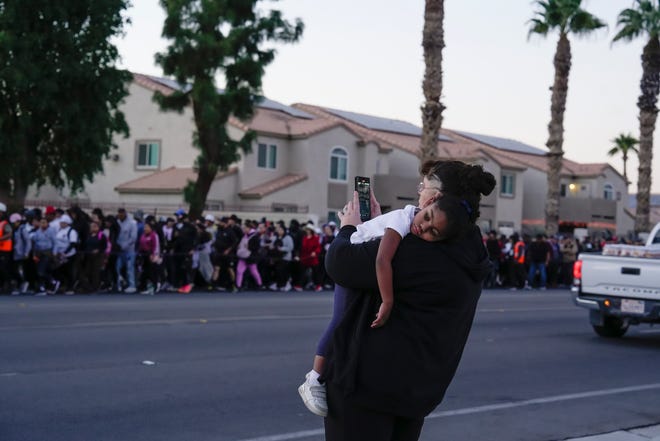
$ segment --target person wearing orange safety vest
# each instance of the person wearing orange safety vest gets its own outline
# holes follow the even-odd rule
[[[526,255],[526,244],[516,233],[512,237],[514,245],[513,246],[513,252],[510,278],[512,287],[511,290],[515,290],[524,287],[526,279],[525,259]]]
[[[10,262],[11,264],[13,246],[12,243],[13,229],[6,216],[7,208],[4,203],[0,203],[0,292],[5,292],[9,289],[10,275]]]

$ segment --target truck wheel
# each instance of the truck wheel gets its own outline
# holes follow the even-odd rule
[[[617,338],[621,337],[625,334],[627,330],[629,325],[627,321],[623,319],[617,317],[605,316],[603,319],[603,326],[596,325],[592,325],[594,330],[599,336],[610,338]]]

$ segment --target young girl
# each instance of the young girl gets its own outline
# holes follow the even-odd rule
[[[392,260],[399,244],[404,236],[410,233],[426,241],[436,241],[460,236],[469,225],[472,209],[469,203],[454,196],[442,196],[441,183],[429,176],[418,186],[420,208],[410,205],[400,210],[394,210],[357,226],[357,230],[351,237],[351,242],[356,243],[381,238],[376,259],[376,269],[378,284],[382,302],[375,320],[371,324],[372,329],[383,326],[389,317],[393,306]],[[313,365],[313,370],[306,374],[306,380],[298,389],[303,401],[310,411],[320,416],[327,416],[327,409],[324,386],[319,383],[318,378],[323,371],[325,357],[332,333],[342,317],[348,292],[342,286],[336,286],[333,317],[319,343]]]

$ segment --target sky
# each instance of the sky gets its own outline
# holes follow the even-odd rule
[[[302,19],[306,27],[300,42],[289,45],[277,45],[277,58],[267,67],[263,83],[263,95],[285,104],[305,103],[406,121],[421,127],[420,107],[424,101],[421,86],[424,71],[423,53],[421,45],[424,7],[423,0],[283,0],[260,2],[264,9],[280,9],[287,20]],[[537,7],[529,0],[445,0],[445,46],[443,53],[443,128],[514,139],[544,149],[548,136],[547,126],[550,119],[550,89],[554,75],[553,60],[558,34],[528,37],[529,23]],[[633,0],[583,0],[583,8],[606,22],[609,26],[588,37],[571,37],[572,63],[564,125],[564,150],[566,158],[583,163],[608,163],[623,173],[622,156],[609,157],[606,152],[613,146],[612,139],[625,132],[638,137],[639,130],[637,100],[640,94],[641,55],[645,40],[611,43],[617,31],[616,19],[620,11],[633,5]],[[165,16],[157,0],[135,0],[127,13],[131,20],[122,39],[115,40],[122,58],[121,66],[137,73],[163,75],[154,61],[154,54],[166,48],[168,42],[160,37]],[[660,193],[660,151],[655,147],[652,168],[652,193]],[[628,192],[636,192],[638,161],[635,156],[628,161],[627,169],[631,185]],[[660,128],[656,128],[655,139],[660,139]]]

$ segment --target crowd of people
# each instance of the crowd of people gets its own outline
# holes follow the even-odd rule
[[[154,294],[160,291],[190,292],[193,288],[224,291],[238,291],[246,289],[289,291],[333,289],[334,284],[324,268],[325,255],[338,230],[334,222],[318,226],[297,221],[242,220],[235,215],[217,218],[210,214],[193,223],[182,208],[168,217],[146,216],[139,210],[131,214],[121,207],[112,215],[95,208],[90,214],[75,206],[66,210],[49,206],[42,210],[37,208],[7,215],[5,204],[0,205],[0,293],[35,294],[114,292]],[[540,234],[533,237],[515,234],[507,237],[491,231],[483,237],[494,269],[484,283],[484,288],[539,289],[571,286],[574,263],[579,253],[600,250],[602,243],[588,237],[580,242],[569,235],[548,237]]]
[[[88,213],[76,206],[66,210],[49,206],[43,210],[36,208],[7,216],[6,207],[0,203],[0,292],[16,295],[31,293],[38,295],[113,292],[152,294],[162,291],[191,292],[192,288],[225,291],[238,291],[246,289],[288,291],[333,289],[333,282],[324,271],[323,258],[335,235],[336,225],[332,222],[319,227],[310,222],[302,224],[298,220],[272,222],[267,220],[241,220],[235,215],[217,218],[210,214],[194,222],[183,209],[177,210],[171,217],[159,218],[138,211],[131,214],[121,207],[113,214],[105,214],[99,208]]]
[[[589,252],[600,252],[606,242],[617,242],[616,237],[598,239],[587,236],[580,241],[571,235],[558,235],[549,237],[544,234],[528,235],[513,234],[508,237],[504,235],[498,236],[495,231],[490,231],[484,239],[493,270],[484,283],[485,288],[507,287],[512,290],[527,289],[566,288],[573,284],[573,267],[580,253]]]

